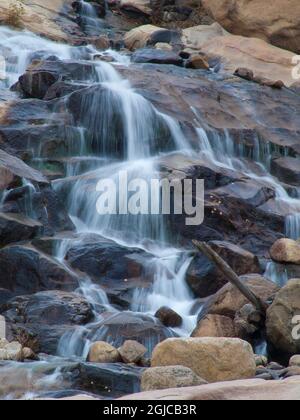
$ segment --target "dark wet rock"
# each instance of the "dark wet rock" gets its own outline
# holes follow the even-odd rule
[[[297,158],[287,157],[277,159],[273,160],[271,164],[271,171],[273,175],[277,177],[280,181],[297,186],[300,186],[300,159]]]
[[[27,185],[10,191],[5,197],[3,205],[3,211],[7,212],[16,213],[15,220],[20,219],[20,224],[22,220],[22,214],[29,214],[30,218],[35,220],[30,223],[34,223],[40,227],[40,233],[47,235],[52,235],[56,232],[63,231],[69,231],[74,230],[74,226],[67,212],[64,204],[57,194],[50,185],[46,186],[37,187]],[[24,238],[23,239],[32,239],[35,235],[32,235]],[[23,224],[25,224],[26,220],[25,218]],[[22,240],[21,235],[19,240]]]
[[[61,81],[57,81],[49,87],[44,97],[44,100],[51,100],[63,97],[68,95],[72,93],[85,87],[85,85],[68,82]]]
[[[41,233],[42,229],[42,224],[34,220],[28,218],[24,216],[16,214],[4,213],[0,213],[0,246],[4,246],[12,243],[31,239]]]
[[[0,291],[0,305],[7,303],[9,300],[13,298],[13,293],[10,291],[6,289],[1,288]]]
[[[16,157],[9,154],[2,150],[0,150],[0,191],[20,184],[22,178],[25,178],[31,181],[44,184],[48,183],[47,179],[39,172],[25,164],[25,163]]]
[[[94,342],[95,341],[102,340],[110,343],[116,347],[121,347],[126,340],[132,340],[137,341],[143,345],[148,349],[148,356],[150,355],[154,347],[160,342],[167,338],[174,336],[173,332],[161,324],[159,320],[144,314],[129,312],[121,312],[119,313],[113,314],[107,317],[103,313],[104,320],[94,328],[89,338]]]
[[[45,96],[48,90],[52,85],[60,80],[78,81],[93,80],[98,81],[97,73],[93,64],[88,63],[84,64],[70,60],[61,61],[59,60],[48,61],[38,61],[31,64],[24,75],[20,76],[19,81],[19,85],[26,97],[32,98],[43,99]]]
[[[134,366],[130,366],[116,363],[112,364],[104,364],[80,363],[77,370],[73,370],[71,375],[73,387],[82,390],[109,397],[116,397],[127,394],[131,392],[140,392],[140,381],[141,375],[144,370],[145,369]],[[67,375],[67,369],[64,374]]]
[[[229,280],[215,266],[207,257],[200,253],[197,253],[190,266],[187,273],[187,282],[197,297],[203,298],[212,295],[222,288]],[[252,273],[257,273],[261,272],[257,258],[252,254],[242,248],[230,243],[223,241],[211,241],[210,244],[215,251],[228,263],[239,276]]]
[[[30,108],[25,122],[29,124],[22,127],[6,127],[0,128],[0,144],[10,148],[18,152],[18,154],[23,153],[24,150],[29,150],[33,149],[34,153],[39,155],[42,158],[48,156],[52,158],[59,156],[65,156],[72,153],[70,152],[76,153],[77,149],[73,145],[77,143],[78,136],[75,129],[67,125],[59,125],[59,120],[56,120],[57,124],[52,120],[50,125],[47,124],[48,121],[38,121],[43,125],[32,124],[29,118],[30,114]],[[73,139],[74,143],[70,140]]]
[[[29,247],[16,245],[0,249],[0,287],[4,288],[15,294],[29,294],[45,290],[57,290],[74,291],[78,286],[78,279],[57,262],[34,249]]]
[[[132,61],[135,63],[144,63],[167,64],[171,64],[179,66],[183,66],[183,59],[179,55],[174,52],[170,51],[165,51],[158,49],[144,48],[146,49],[141,49],[136,51],[132,56]]]
[[[32,295],[18,296],[0,307],[1,314],[5,316],[6,320],[12,323],[30,324],[63,325],[85,325],[93,319],[93,313],[91,307],[85,298],[77,294],[59,291],[51,291],[39,292]]]
[[[229,242],[223,241],[211,241],[209,244],[230,266],[239,276],[246,274],[255,273],[262,273],[258,258],[253,254],[246,250],[241,247]]]
[[[175,311],[168,307],[162,307],[156,312],[155,317],[159,319],[162,323],[164,325],[171,328],[180,327],[183,321],[180,315],[175,312]]]
[[[152,279],[151,272],[143,267],[147,260],[147,254],[137,249],[123,247],[110,240],[104,239],[98,236],[92,240],[91,238],[73,245],[69,250],[66,257],[69,264],[75,269],[87,274],[106,291],[111,302],[124,308],[128,308],[132,301],[133,292],[137,288],[149,288],[152,283]]]

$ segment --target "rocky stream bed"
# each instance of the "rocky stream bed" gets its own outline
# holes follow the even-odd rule
[[[298,53],[294,42],[299,33],[295,28],[289,39],[284,29],[256,33],[251,25],[246,30],[242,20],[227,19],[215,9],[214,1],[202,1],[195,7],[190,2],[106,1],[53,1],[49,7],[37,0],[33,2],[24,1],[17,28],[6,25],[12,14],[5,1],[0,2],[0,53],[4,57],[5,70],[0,79],[0,314],[6,322],[6,337],[0,337],[0,399],[70,398],[79,394],[95,398],[117,398],[144,391],[151,392],[129,398],[164,399],[164,389],[173,388],[174,398],[200,399],[261,398],[261,394],[271,399],[300,398],[300,336],[295,336],[300,310],[300,83],[293,79],[293,56]],[[99,192],[96,188],[99,179],[109,178],[117,182],[120,171],[131,178],[205,181],[204,222],[198,226],[187,226],[186,214],[156,215],[99,215],[96,209]],[[268,305],[265,319],[213,263],[193,246],[192,240],[207,242],[230,266],[245,285]],[[292,15],[299,30],[300,11]],[[125,191],[117,190],[119,200],[124,198]],[[271,25],[264,15],[264,25]]]

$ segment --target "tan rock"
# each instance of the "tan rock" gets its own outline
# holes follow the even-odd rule
[[[89,352],[88,359],[89,362],[98,363],[116,363],[120,361],[120,355],[117,349],[105,342],[100,341],[92,344]]]
[[[217,314],[234,318],[237,312],[250,302],[238,291],[236,287],[229,283],[228,283],[211,298],[207,302],[203,309],[203,315],[212,314]],[[258,296],[265,301],[274,296],[279,289],[273,282],[266,280],[263,276],[252,274],[254,275],[244,276],[240,277],[251,290]]]
[[[289,362],[289,366],[296,366],[300,367],[300,355],[295,355],[293,356],[292,356]]]
[[[155,46],[156,49],[160,49],[166,51],[172,51],[173,49],[171,45],[167,43],[157,43]]]
[[[150,3],[150,0],[120,0],[120,7],[123,9],[136,12],[140,12],[147,15],[151,15],[152,11]]]
[[[70,40],[72,35],[77,32],[81,33],[80,29],[72,17],[73,11],[71,5],[71,1],[59,0],[22,0],[22,12],[20,15],[20,22],[22,27],[30,31],[53,40],[65,42]],[[0,0],[0,21],[2,24],[7,22],[9,14],[9,9],[12,2],[5,0]],[[17,0],[15,4],[21,4]]]
[[[180,365],[191,368],[198,376],[210,382],[215,382],[227,380],[246,379],[254,377],[256,370],[256,365],[252,348],[249,343],[235,338],[210,338],[174,338],[168,339],[157,345],[154,350],[151,363],[151,367],[164,366]]]
[[[221,69],[234,74],[238,68],[246,68],[253,73],[256,79],[272,85],[278,87],[279,80],[287,86],[292,86],[295,82],[292,76],[292,71],[294,67],[293,60],[294,54],[288,51],[275,47],[260,39],[256,38],[248,38],[229,34],[217,24],[211,25],[202,25],[190,28],[183,31],[182,40],[187,52],[193,53],[200,52],[210,60],[219,61]]]
[[[187,63],[187,67],[189,68],[200,69],[209,70],[209,65],[206,59],[202,56],[198,54],[195,54],[190,57]]]
[[[190,369],[186,367],[182,366],[169,366],[165,367],[153,367],[146,370],[143,374],[141,380],[141,387],[142,391],[146,391],[162,389],[175,388],[207,384],[208,383],[198,376]]]
[[[297,329],[297,323],[294,322],[294,317],[300,315],[300,279],[292,279],[277,294],[275,300],[268,310],[266,324],[268,341],[274,346],[277,351],[282,352],[285,356],[291,354],[295,355],[300,353],[300,337],[298,340],[299,328]]]
[[[266,367],[268,364],[268,358],[265,356],[259,355],[255,355],[256,366],[258,367],[261,366]]]
[[[124,343],[118,350],[119,353],[122,359],[125,363],[138,363],[143,357],[145,355],[147,351],[146,347],[136,341],[132,340],[128,340],[124,342]]]
[[[192,333],[192,337],[236,337],[235,329],[234,324],[231,318],[219,315],[208,315],[201,320],[196,328]]]
[[[182,42],[185,48],[189,51],[193,52],[201,50],[203,46],[219,37],[223,36],[228,35],[228,32],[223,29],[218,23],[214,23],[211,25],[201,25],[188,28],[182,31]]]
[[[127,33],[124,38],[124,42],[126,47],[130,50],[134,50],[136,49],[145,47],[153,34],[156,32],[165,29],[152,25],[145,25],[135,28]]]
[[[35,360],[36,358],[36,356],[32,349],[25,347],[22,350],[22,359],[27,360]]]
[[[22,348],[21,344],[15,341],[10,343],[5,340],[1,340],[0,345],[0,360],[22,361]]]
[[[270,251],[271,256],[273,260],[278,262],[287,263],[300,264],[300,244],[293,240],[284,238],[279,240],[275,242]]]
[[[226,29],[233,34],[260,38],[273,44],[281,48],[290,50],[299,53],[300,51],[300,5],[298,0],[274,0],[271,2],[266,2],[259,0],[202,0],[202,5],[209,14]]]
[[[217,383],[193,387],[182,388],[163,390],[144,392],[123,397],[121,400],[149,400],[154,401],[167,400],[207,401],[225,400],[260,401],[266,400],[273,401],[284,401],[295,400],[300,401],[300,376],[284,380],[276,381],[268,381],[257,379],[226,382]]]

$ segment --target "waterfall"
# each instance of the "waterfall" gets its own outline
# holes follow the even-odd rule
[[[145,268],[151,270],[154,280],[150,290],[135,289],[131,310],[143,317],[154,319],[154,315],[160,307],[167,306],[176,311],[184,321],[180,328],[169,330],[169,334],[190,335],[197,322],[197,314],[194,309],[196,301],[185,280],[191,257],[190,250],[180,247],[171,236],[165,218],[157,214],[114,214],[100,215],[97,211],[99,192],[95,188],[100,179],[111,179],[117,187],[116,191],[110,190],[112,197],[115,193],[120,208],[128,199],[126,188],[122,188],[124,180],[119,174],[126,174],[128,182],[140,177],[149,184],[151,180],[159,178],[159,162],[162,156],[175,152],[188,156],[202,157],[214,166],[238,171],[261,185],[269,187],[275,191],[278,205],[282,202],[288,205],[291,211],[286,220],[286,235],[299,238],[300,214],[300,200],[290,196],[277,179],[269,173],[271,145],[262,142],[256,137],[250,151],[242,142],[235,141],[229,130],[219,131],[210,130],[196,121],[195,128],[198,135],[198,147],[193,149],[177,121],[159,111],[125,81],[109,63],[94,62],[96,77],[92,80],[81,80],[83,89],[70,94],[57,102],[57,110],[62,110],[69,116],[70,126],[66,126],[62,134],[69,142],[68,156],[63,156],[66,178],[56,180],[53,185],[57,192],[66,195],[66,205],[76,228],[75,237],[60,241],[56,253],[56,258],[67,270],[71,270],[65,259],[70,247],[81,241],[85,234],[92,233],[111,240],[120,245],[144,251],[150,256]],[[5,82],[8,87],[14,83],[34,58],[44,59],[52,55],[65,59],[75,58],[85,60],[87,56],[92,59],[95,50],[89,47],[85,49],[61,45],[38,37],[25,31],[19,33],[6,28],[0,28],[0,48],[4,51],[7,61]],[[120,337],[109,337],[101,313],[101,307],[107,309],[109,320],[119,314],[110,304],[105,291],[87,276],[78,278],[78,292],[87,299],[93,310],[94,318],[91,324],[69,331],[61,338],[58,348],[58,355],[67,357],[76,356],[86,358],[91,341],[98,339],[113,340],[112,344],[119,345]],[[268,264],[266,276],[283,285],[287,278],[285,273],[280,273],[274,265]],[[92,5],[82,1],[82,17],[94,21]],[[42,163],[47,158],[41,150],[34,150],[34,161]],[[150,337],[147,342],[150,352],[158,339]],[[246,160],[254,162],[250,169]],[[54,111],[53,122],[56,117]]]

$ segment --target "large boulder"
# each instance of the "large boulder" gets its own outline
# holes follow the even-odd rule
[[[135,288],[149,288],[152,283],[151,278],[143,267],[143,260],[147,255],[139,250],[133,248],[129,249],[114,242],[98,236],[94,238],[91,237],[78,242],[71,246],[66,256],[68,263],[75,269],[87,274],[89,276],[106,291],[111,302],[120,306],[126,309],[130,306]]]
[[[198,375],[209,382],[216,382],[228,380],[243,379],[248,379],[255,376],[256,369],[256,365],[253,351],[249,343],[236,338],[209,338],[175,338],[166,340],[159,344],[154,350],[151,363],[151,367],[163,366],[182,365],[190,368]]]
[[[270,251],[271,256],[274,261],[281,263],[289,263],[293,264],[300,265],[300,245],[298,242],[291,239],[284,238],[275,242]]]
[[[50,87],[59,81],[75,81],[98,80],[96,69],[94,64],[87,63],[83,64],[72,60],[67,60],[63,61],[55,59],[56,60],[35,61],[29,66],[25,73],[19,79],[19,86],[26,97],[32,98],[43,99],[46,95]]]
[[[42,224],[37,221],[33,220],[22,215],[16,214],[4,213],[0,213],[0,246],[4,246],[14,242],[31,239],[41,233],[42,229]]]
[[[142,374],[141,383],[141,390],[144,391],[157,390],[161,389],[176,388],[201,385],[208,383],[194,373],[191,369],[183,366],[167,366],[165,367],[153,367],[148,369]]]
[[[25,294],[31,294],[39,291],[52,290],[57,290],[74,291],[78,286],[78,278],[63,266],[56,261],[32,248],[25,246],[15,245],[0,249],[0,287],[8,290],[18,295]]]
[[[155,401],[164,400],[181,400],[195,401],[238,400],[259,401],[264,400],[275,401],[300,400],[300,376],[288,379],[273,381],[267,381],[259,379],[255,379],[234,381],[211,384],[191,387],[144,392],[120,398],[126,400],[151,400]]]
[[[192,337],[236,337],[236,333],[234,324],[231,318],[219,315],[208,315],[201,320],[192,334]]]
[[[84,297],[75,293],[65,292],[54,290],[50,291],[40,292],[30,295],[19,296],[12,299],[0,307],[0,311],[5,317],[7,321],[15,323],[37,325],[44,324],[57,326],[58,325],[85,325],[93,319],[93,312],[91,307]]]
[[[202,4],[206,11],[218,22],[226,29],[233,34],[260,38],[273,44],[281,48],[290,50],[299,53],[300,35],[300,12],[298,0],[276,0],[271,3],[266,3],[259,0],[203,0]]]
[[[298,337],[297,328],[297,324],[300,314],[300,280],[298,279],[288,281],[286,286],[281,289],[277,294],[273,303],[267,311],[267,319],[266,323],[268,340],[276,351],[286,356],[299,354],[300,350],[300,337]],[[295,334],[293,333],[295,329]]]
[[[239,292],[237,288],[230,283],[228,283],[206,302],[199,316],[199,320],[203,319],[208,314],[222,315],[233,319],[238,311],[250,302]],[[278,290],[277,285],[261,276],[257,275],[241,276],[240,279],[258,296],[263,300],[266,301],[273,299]]]

